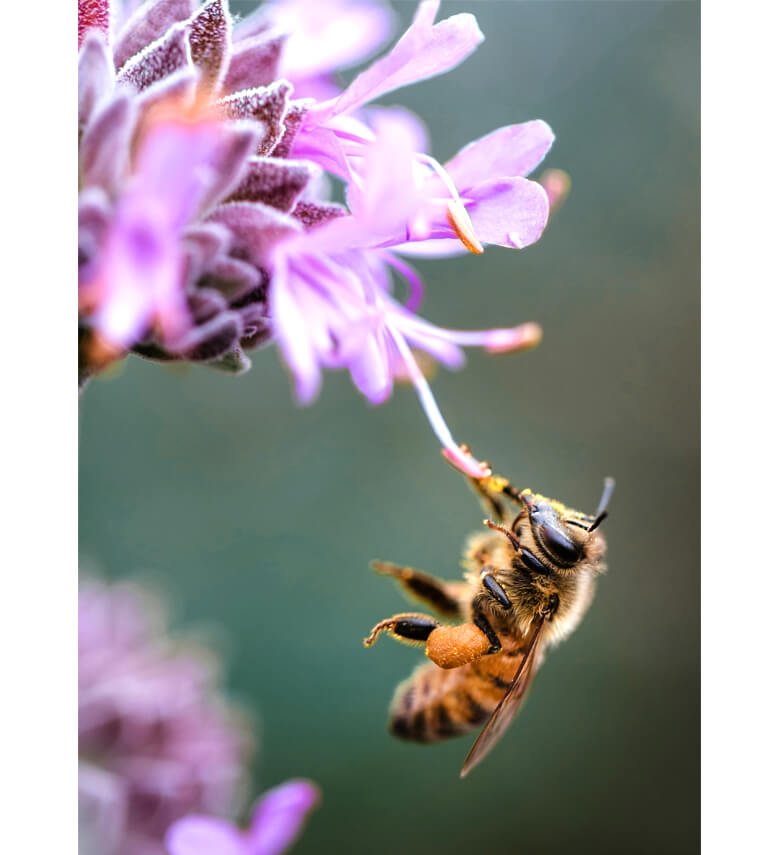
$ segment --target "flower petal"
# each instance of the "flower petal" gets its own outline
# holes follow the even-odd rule
[[[187,119],[165,118],[151,125],[144,135],[142,145],[136,160],[136,174],[141,176],[147,193],[152,194],[164,205],[169,219],[178,229],[182,229],[199,210],[207,209],[212,199],[229,190],[239,178],[239,171],[247,157],[254,139],[254,129],[249,125],[228,126],[208,119],[194,122]]]
[[[350,210],[375,234],[375,243],[382,243],[383,237],[396,234],[398,230],[404,230],[405,223],[414,216],[420,206],[422,198],[414,179],[414,163],[413,144],[416,139],[415,128],[408,125],[403,114],[396,115],[392,110],[385,110],[376,115],[375,130],[376,141],[364,146],[362,164],[359,172],[361,187],[354,183],[349,188],[348,198]]]
[[[227,352],[235,348],[243,334],[243,326],[241,316],[236,312],[227,311],[219,314],[210,320],[191,328],[179,339],[171,343],[171,347],[188,360],[197,361],[208,361],[220,358]]]
[[[462,195],[466,195],[467,189],[488,180],[506,177],[526,176],[541,162],[554,140],[554,133],[544,121],[537,120],[498,129],[480,139],[470,143],[444,166]]]
[[[83,265],[87,265],[98,253],[103,237],[107,230],[110,220],[111,207],[107,196],[101,188],[97,187],[86,188],[79,196],[78,209],[78,233],[79,273]]]
[[[113,194],[118,188],[120,179],[128,167],[129,146],[135,123],[136,112],[132,100],[127,93],[119,93],[110,101],[99,106],[84,132],[79,154],[82,168],[82,181],[85,188],[91,185],[103,187],[108,193]]]
[[[300,195],[316,173],[316,169],[310,162],[269,158],[252,157],[248,162],[247,169],[239,184],[230,196],[228,201],[237,201],[260,202],[285,212],[291,211]]]
[[[281,75],[291,81],[316,76],[352,66],[363,61],[383,44],[393,29],[394,15],[388,6],[374,0],[284,0],[269,5],[267,13],[274,26],[290,34],[289,42],[282,56]]]
[[[228,229],[215,223],[197,223],[196,225],[190,226],[183,231],[182,238],[183,246],[195,254],[198,265],[205,269],[218,254],[226,253],[231,238]]]
[[[243,835],[232,825],[225,820],[207,816],[191,815],[177,821],[170,826],[165,837],[165,845],[170,855],[252,855]]]
[[[292,212],[292,217],[298,220],[307,228],[311,228],[315,226],[322,225],[338,217],[348,216],[347,209],[337,204],[322,204],[305,200],[301,200],[295,206]]]
[[[399,244],[391,249],[407,256],[423,258],[428,257],[451,257],[469,252],[458,238],[431,238],[429,239]]]
[[[311,403],[317,395],[321,383],[320,371],[308,330],[306,319],[296,302],[286,269],[279,264],[274,271],[273,287],[270,291],[270,312],[272,319],[274,334],[284,359],[291,370],[294,380],[296,397],[301,404]]]
[[[264,265],[271,248],[280,241],[302,231],[301,224],[291,217],[261,203],[250,203],[239,202],[220,205],[209,218],[211,222],[224,225],[230,230],[234,238],[232,251],[260,266]]]
[[[251,154],[256,148],[263,130],[257,123],[243,121],[221,126],[222,140],[211,162],[208,176],[209,187],[201,202],[200,211],[206,212],[228,195],[240,184],[247,170]]]
[[[129,59],[118,72],[117,82],[127,82],[134,86],[138,91],[142,91],[152,84],[172,74],[176,71],[191,65],[191,53],[186,25],[180,24],[168,30],[165,34]]]
[[[549,210],[548,195],[539,183],[523,178],[510,178],[486,182],[470,189],[468,193],[467,209],[477,234],[482,242],[517,248],[523,248],[538,240],[547,224]]]
[[[203,73],[204,81],[213,88],[217,89],[226,70],[229,58],[231,19],[226,0],[208,0],[189,21],[188,32],[192,61]]]
[[[109,48],[100,33],[92,31],[86,35],[78,57],[78,126],[80,131],[86,125],[95,107],[112,89],[114,77],[114,70]]]
[[[238,299],[256,288],[262,281],[262,275],[255,266],[228,256],[220,256],[209,265],[203,281],[199,283],[199,287],[206,287],[215,289],[222,294],[230,301]]]
[[[440,0],[424,0],[420,4],[413,23],[388,54],[374,63],[357,77],[339,98],[322,105],[311,112],[309,124],[326,122],[334,116],[356,108],[387,93],[412,83],[438,75],[455,67],[477,48],[484,38],[472,14],[458,14],[433,25]]]
[[[283,133],[280,139],[273,149],[269,152],[273,157],[282,158],[289,156],[292,146],[299,131],[310,106],[310,102],[299,100],[289,101],[287,110],[283,120],[284,128]]]
[[[193,0],[150,0],[137,9],[124,25],[116,37],[113,49],[115,66],[119,69],[129,59],[165,33],[173,25],[189,18],[195,7]]]
[[[110,0],[78,0],[78,43],[79,49],[89,29],[95,29],[99,31],[107,43],[110,27]]]
[[[341,140],[335,131],[327,127],[304,128],[304,119],[303,124],[291,148],[292,155],[297,158],[312,160],[324,169],[348,182],[352,179],[351,168],[346,158]]]
[[[263,304],[254,303],[238,309],[241,316],[244,328],[244,333],[241,339],[241,346],[246,349],[254,349],[269,343],[272,337],[272,323],[267,311],[267,307]]]
[[[227,117],[237,119],[251,119],[261,123],[265,128],[257,146],[256,154],[269,154],[283,136],[284,122],[291,86],[285,81],[278,81],[269,86],[240,91],[219,100],[218,104],[223,110]]]
[[[278,66],[285,40],[285,36],[275,33],[265,33],[237,43],[233,48],[228,67],[223,83],[223,90],[229,92],[269,85],[279,77]]]
[[[260,800],[255,810],[249,833],[251,855],[279,855],[288,848],[298,835],[310,810],[316,805],[319,797],[318,790],[312,782],[304,780],[293,780],[267,791]]]

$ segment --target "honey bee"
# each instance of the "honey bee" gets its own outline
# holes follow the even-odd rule
[[[423,613],[401,613],[378,623],[363,643],[370,647],[383,631],[408,644],[424,644],[429,662],[421,665],[396,689],[390,708],[389,730],[397,737],[427,744],[463,734],[486,722],[460,770],[462,778],[491,751],[517,713],[544,658],[546,649],[571,634],[591,604],[597,576],[604,572],[605,541],[600,529],[615,482],[607,478],[596,514],[588,515],[527,489],[519,491],[503,478],[492,475],[469,480],[492,517],[483,521],[488,530],[470,535],[464,554],[465,581],[444,581],[411,568],[380,561],[373,562],[374,570],[397,579],[405,591],[445,619],[464,621],[452,626]]]

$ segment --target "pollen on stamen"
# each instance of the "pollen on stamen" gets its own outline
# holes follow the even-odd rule
[[[528,322],[509,329],[497,329],[490,331],[484,347],[487,352],[495,354],[527,350],[535,347],[541,342],[543,335],[542,327],[534,322]]]
[[[444,447],[441,452],[443,456],[452,466],[465,474],[478,479],[489,478],[492,473],[491,467],[487,463],[477,460],[469,451],[468,446],[462,446],[458,448],[452,447]]]
[[[463,203],[458,199],[452,199],[447,202],[446,215],[449,225],[463,245],[473,254],[483,254],[484,248],[477,236],[470,217]]]

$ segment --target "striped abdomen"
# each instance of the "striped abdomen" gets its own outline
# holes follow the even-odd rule
[[[397,687],[390,709],[389,729],[396,737],[421,742],[434,742],[463,734],[485,723],[507,690],[521,662],[521,654],[517,651],[495,653],[458,668],[445,670],[430,662],[417,668],[410,677]]]

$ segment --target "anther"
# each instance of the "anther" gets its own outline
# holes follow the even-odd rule
[[[537,346],[542,339],[543,334],[541,326],[534,322],[527,322],[518,326],[507,329],[495,329],[490,332],[484,348],[490,353],[503,353],[526,350]]]
[[[484,249],[476,234],[470,217],[461,199],[453,199],[448,201],[446,211],[446,218],[451,228],[464,246],[473,254],[483,254]]]
[[[440,163],[430,156],[425,154],[416,154],[417,159],[428,166],[436,173],[451,195],[451,199],[447,202],[446,217],[449,225],[458,238],[467,249],[474,254],[483,254],[484,249],[475,232],[474,226],[463,202],[451,177]]]

